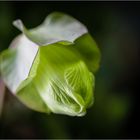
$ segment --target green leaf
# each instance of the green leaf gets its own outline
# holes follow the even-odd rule
[[[82,116],[86,113],[86,109],[92,105],[93,101],[93,92],[95,84],[95,81],[93,73],[97,70],[99,66],[100,54],[95,42],[90,35],[89,35],[85,26],[75,19],[67,15],[60,13],[55,12],[49,15],[41,25],[36,28],[29,30],[27,30],[20,20],[13,23],[24,33],[14,39],[9,49],[4,51],[0,56],[0,71],[3,79],[9,89],[26,105],[30,108],[42,112],[52,112],[61,114],[65,114],[73,116]]]

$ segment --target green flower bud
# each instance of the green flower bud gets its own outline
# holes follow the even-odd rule
[[[5,50],[0,56],[0,72],[4,82],[12,93],[17,97],[27,106],[32,109],[37,111],[49,113],[51,112],[60,114],[64,114],[72,116],[82,116],[86,113],[86,109],[93,104],[93,92],[95,84],[94,73],[99,67],[100,53],[93,39],[88,33],[87,28],[75,19],[67,15],[60,13],[53,13],[48,16],[42,25],[34,29],[27,30],[21,21],[19,20],[13,23],[17,27],[24,33],[18,36],[12,43],[9,49]]]

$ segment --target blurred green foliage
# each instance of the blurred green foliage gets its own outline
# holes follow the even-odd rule
[[[35,26],[41,23],[46,15],[54,11],[59,11],[67,13],[78,19],[88,27],[89,31],[95,39],[102,53],[102,59],[99,72],[97,72],[96,77],[95,102],[93,107],[88,110],[86,116],[79,118],[60,115],[53,115],[55,114],[48,115],[35,112],[28,109],[23,105],[7,90],[2,116],[0,122],[0,138],[138,138],[137,131],[135,133],[136,127],[128,127],[130,123],[134,108],[136,92],[132,86],[136,82],[135,77],[138,73],[138,62],[139,54],[138,56],[139,45],[137,32],[137,26],[135,27],[137,20],[134,15],[135,15],[136,9],[139,9],[140,5],[134,6],[130,4],[120,3],[88,2],[90,3],[78,2],[30,2],[26,3],[20,2],[0,2],[0,50],[6,49],[11,41],[19,32],[16,31],[12,25],[12,21],[20,17],[25,23],[25,25]]]

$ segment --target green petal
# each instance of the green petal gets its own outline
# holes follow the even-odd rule
[[[72,17],[68,15],[59,12],[55,12],[49,15],[48,15],[44,22],[39,26],[35,28],[28,31],[23,24],[21,20],[17,20],[12,23],[20,30],[31,40],[36,43],[40,46],[46,46],[46,45],[58,42],[60,42],[64,44],[67,43],[72,43],[78,38],[84,34],[88,32],[85,26],[78,21]]]
[[[17,93],[17,91],[21,84],[25,79],[27,85],[28,82],[29,84],[29,79],[32,80],[33,75],[35,75],[35,72],[37,68],[38,63],[37,62],[38,59],[37,58],[35,62],[35,59],[38,51],[38,47],[34,43],[27,39],[24,35],[20,35],[13,41],[9,49],[4,51],[0,56],[0,70],[2,78],[9,89],[10,91],[16,95]],[[20,100],[24,101],[23,103],[33,109],[41,112],[45,110],[46,112],[46,105],[45,105],[40,97],[37,92],[32,91],[32,90],[36,90],[31,87],[27,92],[26,90],[26,96],[22,96],[22,99]],[[34,61],[35,65],[33,68],[33,71],[29,77],[30,70]],[[22,83],[22,86],[25,85],[25,81],[23,85]],[[28,77],[28,81],[27,79]]]
[[[76,42],[69,47],[73,47],[74,48],[82,55],[83,59],[87,65],[90,71],[94,73],[99,69],[101,55],[98,47],[97,46],[96,42],[94,40],[90,35],[91,34],[85,34],[79,38],[75,41]]]
[[[10,48],[4,51],[0,56],[0,68],[2,77],[5,82],[9,88],[13,93],[15,93],[17,89],[21,82],[27,78],[29,73],[38,50],[38,48],[36,44],[27,39],[24,35],[19,35],[21,36],[16,37],[10,46]]]
[[[46,105],[52,112],[61,114],[65,114],[73,116],[79,116],[84,115],[86,111],[86,107],[87,107],[92,104],[93,94],[93,77],[92,75],[83,61],[81,61],[81,57],[80,56],[77,52],[73,52],[73,49],[69,48],[66,48],[65,46],[58,44],[51,44],[53,45],[49,45],[46,47],[41,47],[39,52],[40,58],[41,61],[39,62],[38,67],[36,74],[36,75],[30,83],[30,84],[23,89],[18,92],[17,96],[22,97],[20,96],[25,94],[26,97],[26,90],[27,92],[31,85],[35,86],[36,90]],[[76,80],[82,81],[78,84]],[[75,81],[74,83],[71,81]]]

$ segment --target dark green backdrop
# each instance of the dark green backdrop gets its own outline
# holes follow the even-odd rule
[[[0,121],[0,138],[140,138],[140,135],[138,127],[140,125],[139,94],[138,90],[139,86],[139,60],[140,42],[139,38],[140,34],[140,2],[84,2],[80,1],[74,2],[45,2],[0,2],[0,51],[6,49],[14,37],[20,33],[19,31],[12,26],[12,21],[16,19],[20,18],[28,28],[34,27],[40,24],[49,13],[56,11],[64,12],[71,15],[79,20],[86,25],[89,31],[96,41],[101,51],[102,57],[100,70],[99,70],[96,75],[95,104],[89,109],[84,117],[72,117],[52,114],[50,115],[35,112],[27,108],[22,104],[7,90],[5,97],[3,112]]]

